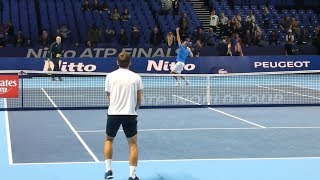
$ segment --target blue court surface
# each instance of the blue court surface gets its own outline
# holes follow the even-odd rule
[[[320,120],[319,115],[320,107],[269,107],[209,108],[139,109],[139,162],[137,174],[141,180],[184,180],[188,179],[197,180],[315,180],[320,179],[320,175],[318,171],[320,164]],[[105,136],[106,110],[45,110],[41,111],[0,111],[0,120],[0,180],[71,180],[94,180],[103,179],[104,173],[103,145]],[[127,180],[129,172],[127,143],[123,132],[119,131],[114,143],[114,160],[112,166],[116,180]]]

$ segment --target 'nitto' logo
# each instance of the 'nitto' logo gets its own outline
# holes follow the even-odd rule
[[[18,75],[1,75],[0,78],[0,97],[5,98],[17,98],[19,93],[18,94],[19,88],[19,79]]]

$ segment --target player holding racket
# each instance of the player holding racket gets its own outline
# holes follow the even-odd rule
[[[59,66],[59,62],[62,52],[61,36],[57,36],[55,42],[51,44],[50,48],[47,55],[48,61],[52,61],[54,66],[53,71],[59,71],[61,70]],[[51,74],[51,77],[54,82],[55,78],[53,74]],[[60,75],[57,75],[60,81],[62,81],[62,77],[61,79]],[[50,69],[51,68],[50,66],[50,62],[49,65]]]
[[[169,73],[174,74],[181,74],[182,71],[185,65],[185,61],[188,56],[193,57],[193,54],[189,46],[189,43],[186,41],[185,41],[181,43],[181,40],[179,32],[180,29],[178,27],[176,30],[177,39],[179,48],[176,60],[177,62],[174,67],[172,71]],[[178,86],[181,84],[177,76],[173,76],[176,80],[176,86]],[[189,83],[187,79],[185,77],[181,76],[179,77],[184,80],[186,83],[187,86]]]

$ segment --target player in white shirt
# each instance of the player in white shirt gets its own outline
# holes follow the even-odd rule
[[[141,77],[137,74],[129,70],[130,63],[130,57],[129,53],[125,52],[121,52],[118,56],[117,62],[119,69],[114,71],[107,75],[105,83],[105,90],[107,94],[107,99],[109,103],[108,112],[108,116],[106,128],[106,132],[107,136],[105,142],[104,148],[104,152],[106,168],[105,179],[113,179],[113,173],[111,169],[112,151],[112,147],[113,141],[121,125],[127,138],[130,152],[129,157],[130,170],[129,175],[129,180],[139,180],[135,173],[138,161],[137,131],[137,112],[136,112],[139,108],[141,103],[143,86]]]

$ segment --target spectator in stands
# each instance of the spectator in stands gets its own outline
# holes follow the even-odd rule
[[[209,18],[210,18],[210,25],[209,23],[210,26],[213,30],[213,32],[217,32],[216,31],[219,21],[219,17],[215,14],[217,13],[213,10],[212,12],[211,10],[211,14]]]
[[[279,26],[282,31],[284,32],[288,32],[289,28],[290,30],[292,26],[290,25],[292,24],[289,16],[285,16],[287,17],[284,17],[283,21],[281,22]]]
[[[178,23],[179,25],[180,31],[181,31],[180,33],[181,37],[186,37],[187,35],[188,30],[189,26],[189,21],[187,17],[187,13],[185,12],[184,12],[182,17],[180,18]]]
[[[105,40],[107,44],[111,44],[114,38],[115,33],[114,30],[110,29],[106,29],[104,35]]]
[[[228,28],[227,29],[228,25],[228,16],[227,18],[223,12],[222,12],[220,16],[220,36],[223,37],[221,36],[226,36],[227,34],[226,32]]]
[[[119,13],[117,8],[116,7],[111,15],[110,19],[113,20],[120,20],[121,17]]]
[[[61,32],[59,28],[58,29],[57,27],[56,32],[53,36],[52,39],[54,39],[59,36],[59,37],[63,37],[62,36]]]
[[[280,42],[279,39],[279,35],[277,34],[275,30],[272,30],[269,36],[269,45],[272,45],[274,42],[277,46]]]
[[[262,15],[263,27],[265,30],[269,29],[271,25],[270,21],[271,17],[269,10],[266,6],[264,9],[264,11]]]
[[[2,48],[6,46],[5,36],[4,33],[0,33],[0,48]]]
[[[175,17],[175,16],[179,15],[179,1],[177,0],[172,0],[173,15],[174,19]]]
[[[15,35],[14,32],[14,27],[9,19],[6,24],[5,31],[8,38],[7,41],[8,44],[13,44],[14,42]]]
[[[5,33],[5,29],[2,23],[1,22],[0,20],[0,35],[1,35],[5,36],[6,32]]]
[[[63,24],[60,29],[60,33],[63,40],[65,40],[69,38],[69,35],[71,32],[67,27],[65,24]]]
[[[118,43],[123,46],[127,46],[129,43],[129,39],[127,34],[125,30],[124,29],[120,29],[120,33],[118,37]]]
[[[166,38],[166,43],[168,47],[171,47],[175,45],[176,39],[176,38],[172,32],[171,31],[167,33]]]
[[[154,28],[150,35],[150,43],[155,46],[156,46],[160,45],[162,40],[162,36],[161,33],[157,27],[154,27]]]
[[[291,29],[289,29],[287,35],[285,37],[286,42],[289,42],[289,38],[292,42],[293,43],[295,39],[295,36],[293,34]]]
[[[111,13],[109,9],[109,7],[106,1],[105,1],[101,4],[100,13],[104,12],[108,12],[106,13],[109,14]]]
[[[295,18],[292,18],[291,21],[291,28],[293,32],[294,35],[299,38],[301,34],[301,30],[298,23]]]
[[[227,45],[227,56],[232,56],[232,45],[231,40],[228,36],[226,39]]]
[[[122,21],[128,21],[130,18],[130,14],[127,9],[128,8],[125,8],[122,13],[121,18]]]
[[[171,9],[172,9],[172,0],[161,0],[161,4],[162,12],[163,15],[168,15],[169,14]]]
[[[315,32],[313,36],[312,43],[312,45],[316,47],[318,51],[317,54],[320,55],[320,27],[316,27],[314,31]]]
[[[15,43],[17,47],[22,47],[24,43],[25,39],[24,38],[21,30],[19,30],[17,34],[15,39]]]
[[[97,24],[93,24],[93,25],[89,27],[88,32],[88,47],[90,43],[91,46],[90,47],[93,45],[96,46],[98,44],[99,40],[100,29],[95,25]]]
[[[139,27],[134,26],[132,27],[131,38],[131,45],[135,46],[139,45],[140,41],[140,35],[141,37],[140,32],[138,28]]]
[[[250,9],[249,13],[246,18],[246,22],[248,22],[254,24],[256,23],[256,21],[255,17]]]
[[[101,11],[101,7],[98,1],[99,0],[94,0],[94,2],[91,7],[92,9],[92,11]]]
[[[231,21],[228,21],[227,31],[225,32],[227,32],[227,36],[234,36],[235,33],[237,33],[235,18],[232,18]]]
[[[226,56],[227,54],[228,48],[227,37],[225,36],[223,36],[221,41],[218,43],[217,47],[217,51],[219,56]]]
[[[298,43],[301,44],[306,44],[307,43],[308,35],[308,29],[304,27],[302,29],[301,27],[301,32],[299,37],[298,38]]]
[[[91,11],[91,7],[89,3],[89,0],[85,0],[84,4],[82,6],[82,11]]]
[[[264,45],[263,44],[262,39],[262,32],[259,26],[256,25],[254,28],[253,37],[254,35],[253,41],[254,39],[254,44],[260,46]]]
[[[193,51],[193,53],[195,57],[199,57],[200,56],[201,48],[202,50],[202,45],[201,40],[197,40],[195,44],[192,49]]]
[[[43,30],[41,35],[40,36],[39,40],[40,38],[40,47],[48,47],[50,41],[48,33],[46,30]]]
[[[198,27],[193,34],[192,38],[194,39],[192,39],[195,43],[197,40],[201,40],[199,41],[204,42],[206,37],[206,36],[201,27]]]
[[[241,16],[239,12],[238,11],[234,18],[235,23],[236,27],[236,32],[239,33],[241,32],[242,28],[242,20]]]
[[[248,47],[248,46],[252,44],[253,40],[253,36],[251,32],[248,30],[246,30],[244,35],[243,38],[243,44]]]
[[[214,33],[212,28],[211,27],[207,30],[209,31],[206,33],[205,41],[207,46],[214,46],[215,44],[215,38],[216,34]]]
[[[235,56],[243,56],[242,46],[241,43],[241,39],[239,38],[236,39],[235,52]]]
[[[285,45],[284,50],[285,48],[285,55],[294,55],[295,49],[294,51],[293,40],[290,38],[288,38],[288,40]]]

